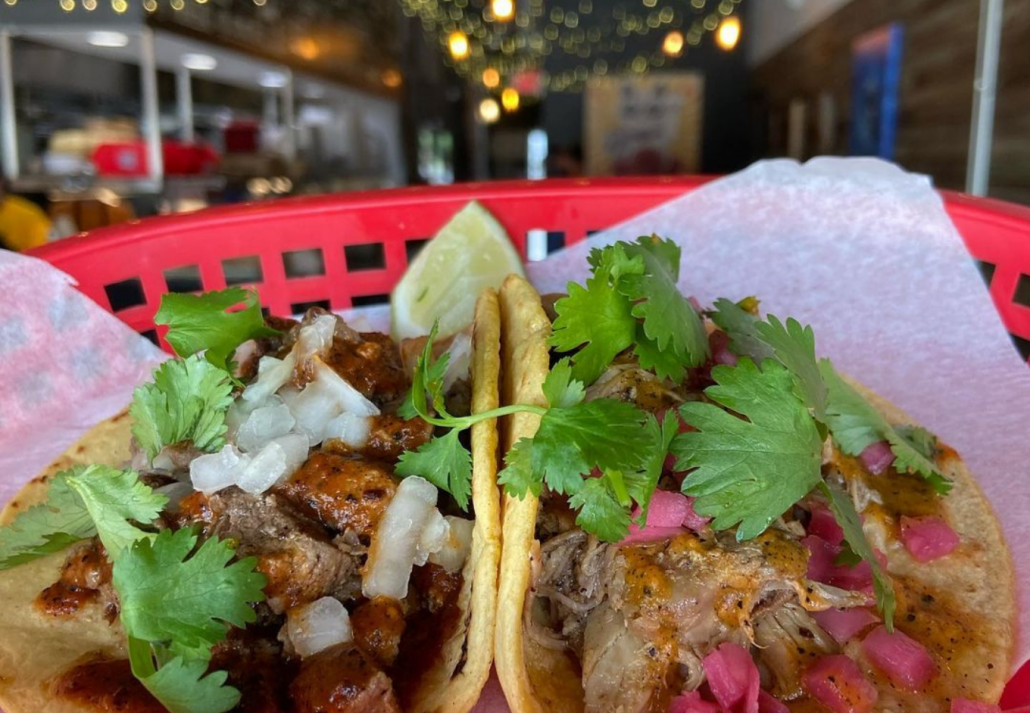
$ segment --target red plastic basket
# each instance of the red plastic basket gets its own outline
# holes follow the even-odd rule
[[[218,289],[234,282],[234,269],[242,260],[260,264],[260,279],[244,283],[257,288],[263,305],[276,314],[298,313],[313,302],[337,310],[386,300],[414,252],[469,200],[478,200],[488,208],[507,230],[524,258],[528,231],[546,230],[551,246],[568,245],[708,182],[706,177],[525,181],[404,189],[326,196],[212,209],[192,214],[132,222],[72,238],[33,251],[78,280],[79,289],[141,333],[157,338],[152,318],[170,281],[191,275],[187,289]],[[1024,357],[1030,359],[1030,209],[944,191],[945,207],[981,268],[998,311]],[[1030,669],[1027,665],[1011,682],[1004,699],[1007,707],[1030,704]],[[117,295],[122,307],[112,310],[111,295]],[[295,270],[300,258],[307,258],[307,265]]]
[[[317,197],[213,209],[192,214],[127,223],[49,245],[34,252],[77,279],[81,290],[137,330],[153,337],[153,315],[173,275],[186,275],[186,289],[218,289],[234,283],[233,267],[249,261],[260,268],[260,279],[245,283],[257,288],[263,304],[276,314],[288,314],[315,302],[336,309],[384,301],[416,249],[469,200],[480,200],[503,224],[524,256],[528,230],[547,230],[551,245],[568,245],[709,181],[706,177],[564,180],[483,183],[431,188],[413,188]],[[979,260],[998,311],[1024,357],[1030,359],[1030,208],[945,192],[945,205],[974,258]],[[290,270],[291,263],[307,257],[306,269]],[[118,295],[118,309],[112,309],[112,295]]]

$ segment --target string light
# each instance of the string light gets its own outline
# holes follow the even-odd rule
[[[5,3],[9,6],[14,6],[17,4],[17,0],[5,0]]]
[[[517,90],[511,87],[509,87],[504,89],[501,95],[501,102],[505,111],[510,113],[515,111],[519,108],[520,102],[520,96]]]
[[[128,8],[127,0],[112,0],[111,6],[115,13],[121,14],[125,12]]]
[[[492,89],[497,87],[500,82],[500,74],[495,68],[489,67],[482,72],[482,81],[485,87]]]
[[[462,60],[467,58],[470,53],[469,43],[467,35],[463,32],[459,30],[455,30],[448,36],[448,47],[452,58],[456,60]]]
[[[185,5],[184,0],[171,0],[170,4],[171,8],[175,11],[180,11],[184,9]]]
[[[143,4],[144,10],[150,13],[156,12],[157,8],[158,8],[156,0],[144,0]]]
[[[721,21],[716,34],[716,42],[720,48],[726,51],[731,51],[735,48],[739,41],[741,33],[741,23],[739,18],[735,16],[730,16]]]
[[[500,108],[496,100],[492,98],[483,99],[479,106],[479,116],[484,123],[491,124],[496,122],[500,116]]]
[[[506,22],[511,20],[514,16],[514,4],[513,0],[492,0],[490,6],[491,11],[495,21]]]
[[[262,7],[266,5],[267,0],[253,0],[255,6]]]
[[[384,85],[389,88],[396,88],[400,87],[403,81],[401,73],[395,69],[391,68],[383,71],[381,76],[381,80]]]
[[[83,0],[83,3],[82,3],[84,10],[91,12],[97,9],[97,0]]]
[[[66,12],[72,12],[75,8],[75,0],[60,0],[60,8]]]
[[[663,41],[662,50],[664,54],[670,57],[677,57],[681,55],[685,41],[683,34],[677,30],[673,30],[668,33]]]

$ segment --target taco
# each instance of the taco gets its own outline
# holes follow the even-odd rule
[[[242,712],[465,712],[474,705],[490,673],[500,541],[496,420],[478,418],[469,437],[453,435],[464,460],[432,465],[419,454],[435,427],[412,410],[411,365],[420,355],[446,353],[448,368],[437,375],[441,408],[458,415],[481,414],[497,407],[500,327],[496,292],[482,293],[471,329],[442,342],[424,338],[395,343],[386,335],[356,331],[335,315],[313,308],[299,321],[262,318],[255,294],[234,289],[200,296],[167,295],[157,318],[181,358],[166,361],[135,394],[131,409],[95,427],[8,503],[0,523],[0,708],[8,713],[106,711],[196,713]]]
[[[707,311],[679,293],[679,247],[653,237],[593,250],[586,285],[570,284],[568,295],[540,297],[526,281],[510,277],[500,292],[502,328],[502,403],[533,406],[502,421],[503,544],[494,662],[512,711],[567,713],[736,713],[990,710],[998,700],[1012,664],[1015,612],[1013,570],[997,519],[959,454],[916,425],[905,413],[816,358],[814,332],[794,320],[760,319],[757,300],[719,300]]]

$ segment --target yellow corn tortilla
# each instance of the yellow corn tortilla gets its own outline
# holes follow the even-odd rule
[[[67,553],[59,553],[0,573],[0,699],[0,709],[8,713],[96,713],[96,709],[81,706],[52,696],[51,682],[86,657],[99,653],[110,658],[127,658],[121,624],[108,624],[98,606],[90,604],[69,620],[47,616],[34,609],[33,602],[42,590],[57,580]],[[496,483],[498,434],[495,419],[475,424],[471,436],[473,463],[472,499],[475,515],[472,546],[464,573],[464,585],[459,601],[464,615],[442,647],[442,657],[418,684],[409,713],[466,713],[474,706],[488,678],[491,669],[497,596],[497,574],[501,548],[500,501]],[[49,481],[55,474],[76,465],[93,463],[122,467],[130,458],[131,418],[124,412],[93,428],[30,483],[0,512],[0,525],[9,523],[24,509],[45,499]],[[497,293],[488,289],[477,301],[473,331],[473,348],[470,368],[472,380],[472,409],[475,414],[498,407],[500,320]]]
[[[1016,615],[1014,573],[996,516],[977,483],[957,455],[944,461],[942,468],[955,487],[943,501],[943,515],[963,541],[954,554],[927,565],[914,561],[899,541],[892,542],[887,553],[898,596],[897,623],[903,631],[908,606],[916,607],[923,592],[954,599],[961,614],[954,619],[931,618],[932,640],[946,643],[951,633],[976,632],[977,644],[964,649],[940,673],[952,695],[995,702],[1000,696],[1012,666]],[[495,658],[497,673],[512,711],[531,713],[581,713],[584,709],[580,667],[570,653],[544,648],[523,634],[523,612],[530,586],[534,555],[539,556],[539,543],[534,540],[538,500],[529,495],[525,500],[504,496],[502,527],[502,551]],[[541,388],[549,369],[548,339],[552,326],[533,287],[520,278],[510,277],[500,292],[502,331],[502,403],[546,404]],[[934,698],[900,692],[880,683],[877,710],[947,712],[947,704]],[[502,421],[502,441],[506,451],[521,437],[533,437],[540,418],[519,413]],[[910,423],[914,421],[894,405],[852,382],[892,423]],[[846,650],[868,674],[870,666],[862,660],[855,641]],[[798,710],[823,709],[809,700],[791,708]]]

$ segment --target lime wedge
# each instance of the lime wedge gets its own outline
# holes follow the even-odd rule
[[[439,335],[443,337],[462,331],[472,323],[475,301],[484,288],[498,288],[507,276],[513,273],[524,276],[524,270],[521,260],[505,230],[483,206],[473,200],[456,214],[421,251],[412,262],[391,295],[391,334],[395,340],[428,334],[434,322],[439,319]]]

